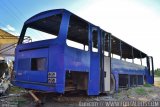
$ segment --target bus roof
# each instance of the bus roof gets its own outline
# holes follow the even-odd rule
[[[143,58],[147,57],[147,53],[146,55],[145,53],[130,45],[122,40],[121,40],[118,38],[112,35],[111,34],[112,46],[112,50],[111,52],[117,55],[121,55],[120,50],[119,52],[120,46],[120,42],[121,44],[121,48],[123,52],[122,53],[122,58],[127,58],[131,59],[133,58],[132,54],[133,56],[134,54],[134,58]],[[25,25],[31,24],[39,20],[44,19],[48,17],[51,17],[51,16],[65,13],[65,12],[72,15],[72,17],[73,15],[75,20],[74,20],[77,25],[78,23],[79,25],[78,20],[81,20],[84,24],[89,25],[87,24],[91,24],[95,26],[97,26],[87,21],[72,13],[67,10],[63,9],[54,9],[56,10],[51,10],[45,11],[35,15],[27,20],[24,24]],[[35,28],[39,30],[44,31],[51,34],[57,35],[58,32],[54,32],[53,27],[49,27],[50,23],[49,23],[51,21],[47,21],[49,22],[47,24],[45,24],[49,26],[47,28],[43,26],[38,25],[34,25],[33,29],[34,28]],[[84,41],[84,39],[78,39],[71,37],[67,38],[74,41],[75,41],[79,43],[86,44],[87,46],[87,41]],[[83,31],[82,29],[81,31],[77,37],[84,38],[88,38],[83,35],[83,33],[85,33],[84,29]],[[57,18],[53,21],[59,21],[58,17],[59,17],[58,15]],[[78,32],[73,32],[77,30],[73,30],[72,33],[76,33]],[[103,30],[106,33],[110,33],[108,32],[107,32]],[[108,49],[106,48],[105,50],[107,51]],[[52,20],[51,18],[49,19]],[[56,22],[55,25],[56,27]]]

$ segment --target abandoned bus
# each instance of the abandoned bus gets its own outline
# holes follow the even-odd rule
[[[106,93],[110,92],[112,93],[120,88],[127,88],[142,85],[145,83],[152,84],[154,83],[153,58],[123,41],[114,36],[110,33],[105,31],[99,27],[87,21],[68,11],[64,9],[56,9],[42,12],[30,18],[25,22],[16,48],[15,55],[14,75],[12,81],[14,85],[27,89],[32,90],[36,90],[48,92],[63,93],[68,91],[81,90],[85,91],[89,95],[98,95],[101,93]],[[27,42],[23,38],[30,35],[26,32],[31,29],[42,32],[40,33],[34,33],[35,40]],[[76,48],[74,44],[69,45],[68,41],[80,44],[81,48]],[[137,60],[141,63],[139,64],[134,63],[135,59],[139,59]],[[45,35],[50,35],[51,38],[46,38]],[[118,58],[113,57],[118,55]],[[144,59],[146,64],[143,63]]]

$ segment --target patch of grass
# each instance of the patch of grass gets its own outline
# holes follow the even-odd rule
[[[120,92],[119,93],[115,93],[114,96],[115,99],[119,99],[120,97],[121,96],[122,96]]]
[[[13,99],[10,103],[14,105],[20,105],[18,106],[22,105],[21,106],[27,103],[27,100],[23,98],[19,99]]]
[[[154,90],[149,90],[146,92],[152,93],[153,91]]]
[[[136,88],[135,90],[136,94],[141,95],[146,95],[147,94],[145,89],[141,87],[140,88]]]
[[[130,89],[128,90],[127,91],[127,96],[131,95],[131,89]]]
[[[23,89],[24,91],[24,89],[17,87],[14,86],[10,88],[10,93],[20,93]]]
[[[160,69],[156,69],[154,73],[154,74],[156,77],[160,77]]]
[[[142,86],[147,87],[152,87],[152,85],[150,84],[145,84]]]

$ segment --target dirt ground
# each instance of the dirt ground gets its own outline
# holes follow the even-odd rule
[[[154,77],[154,85],[158,87],[160,87],[160,77]]]
[[[35,94],[41,99],[42,103],[43,104],[38,105],[35,103],[33,98],[24,90],[16,87],[12,87],[10,93],[11,97],[4,98],[2,97],[1,96],[0,100],[2,107],[10,107],[9,105],[13,105],[11,107],[72,107],[79,106],[79,102],[82,101],[133,101],[131,100],[138,101],[160,101],[160,77],[155,77],[155,84],[154,86],[150,85],[146,85],[137,87],[135,87],[128,89],[122,89],[118,91],[120,92],[113,94],[115,95],[109,95],[91,96],[87,96],[87,95],[83,93],[79,94],[75,93],[69,93],[64,95],[60,95],[52,93],[47,94],[37,93]],[[18,96],[15,96],[16,95]],[[6,106],[7,105],[9,106]]]

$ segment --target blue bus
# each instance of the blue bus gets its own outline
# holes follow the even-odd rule
[[[114,36],[110,33],[91,23],[68,11],[64,9],[56,9],[54,10],[50,10],[39,13],[30,18],[25,22],[21,32],[19,40],[15,52],[15,60],[13,77],[12,81],[14,85],[30,90],[35,90],[49,92],[62,93],[62,94],[68,91],[85,91],[89,95],[98,95],[101,93],[112,93],[119,90],[119,88],[128,88],[137,86],[145,84],[145,83],[152,84],[154,83],[154,72],[153,59],[152,57]],[[25,36],[30,36],[26,33],[30,29],[39,31],[44,33],[36,34],[35,32],[34,38],[38,41],[25,42]],[[81,49],[77,48],[72,44],[69,46],[67,42],[68,40],[77,43],[83,47]],[[134,63],[134,59],[138,59],[142,63],[138,64]],[[55,38],[44,38],[47,34]],[[146,65],[143,65],[142,60],[146,60]],[[118,56],[120,58],[114,58],[114,56]],[[128,62],[129,58],[132,62]]]

